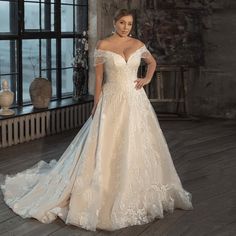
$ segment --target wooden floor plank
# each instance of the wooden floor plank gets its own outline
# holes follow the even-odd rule
[[[54,222],[50,224],[42,224],[39,222],[33,219],[26,219],[25,222],[17,226],[18,227],[14,226],[14,229],[12,229],[8,231],[3,234],[0,235],[5,236],[9,235],[26,236],[43,235],[47,235],[54,231],[60,227],[64,226],[62,224],[58,225]]]
[[[0,234],[1,236],[5,233],[7,233],[11,230],[16,228],[21,225],[25,223],[26,220],[20,217],[15,215],[14,217],[7,219],[4,221],[0,223]]]
[[[5,205],[2,194],[0,194],[0,235],[57,236],[71,235],[92,236],[103,236],[107,235],[116,236],[144,236],[148,235],[163,236],[201,236],[205,235],[224,236],[232,236],[236,235],[236,186],[235,182],[236,176],[236,121],[231,120],[213,119],[203,119],[195,121],[160,121],[160,125],[170,149],[174,164],[185,189],[192,193],[194,210],[192,211],[187,211],[176,209],[173,214],[165,214],[164,218],[155,220],[149,224],[129,227],[111,232],[99,230],[95,232],[90,231],[74,226],[65,224],[59,218],[50,224],[43,224],[34,219],[24,219],[18,216],[9,208]],[[76,129],[51,136],[6,148],[0,150],[0,174],[13,174],[26,169],[37,163],[40,159],[48,162],[52,159],[58,160],[74,137],[80,129]],[[55,150],[55,142],[57,147]]]

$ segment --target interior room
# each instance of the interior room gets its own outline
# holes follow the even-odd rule
[[[20,0],[0,0],[0,186],[0,235],[18,235],[59,236],[65,235],[176,236],[236,236],[236,128],[236,70],[235,64],[236,48],[236,2],[232,0]],[[159,188],[155,193],[151,192],[151,186]],[[142,87],[134,91],[135,82]],[[117,11],[124,9],[122,15]]]

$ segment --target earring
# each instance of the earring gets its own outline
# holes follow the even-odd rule
[[[130,37],[132,37],[132,34],[129,34]]]

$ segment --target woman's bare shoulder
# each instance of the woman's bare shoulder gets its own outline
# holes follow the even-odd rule
[[[96,49],[103,49],[104,45],[104,40],[99,40],[96,45]]]
[[[96,48],[99,49],[106,49],[107,47],[108,45],[109,47],[110,41],[110,37],[108,37],[103,39],[102,39],[97,42]]]
[[[144,44],[141,40],[134,38],[132,38],[132,44],[137,48],[144,46]]]

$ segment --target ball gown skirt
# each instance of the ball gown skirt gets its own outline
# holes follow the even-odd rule
[[[94,54],[94,64],[104,63],[104,81],[94,117],[89,117],[57,162],[54,158],[48,163],[42,160],[30,168],[18,173],[4,176],[1,186],[6,204],[17,214],[24,218],[34,218],[44,223],[49,223],[59,217],[67,224],[74,225],[85,229],[94,231],[97,229],[114,230],[133,225],[138,225],[150,222],[157,218],[164,218],[164,212],[173,212],[175,208],[186,210],[192,210],[192,195],[184,189],[175,168],[164,136],[153,108],[143,88],[136,90],[134,81],[137,77],[137,73],[141,58],[149,57],[150,53],[144,44],[132,54],[127,61],[120,55],[111,51],[95,49]]]

